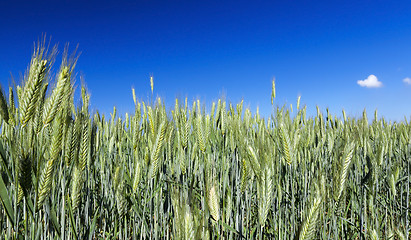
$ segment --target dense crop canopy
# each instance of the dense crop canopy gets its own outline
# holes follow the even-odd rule
[[[107,238],[132,239],[339,239],[409,239],[411,216],[410,206],[411,126],[408,122],[390,123],[376,117],[372,122],[368,122],[366,112],[361,119],[348,118],[343,111],[343,120],[318,110],[317,116],[306,118],[306,106],[301,106],[299,96],[295,113],[291,109],[275,107],[271,118],[265,119],[243,107],[243,102],[234,105],[223,100],[213,103],[211,111],[206,111],[199,101],[181,103],[176,100],[174,109],[166,110],[164,102],[158,98],[151,104],[137,101],[133,90],[135,113],[119,117],[115,109],[109,117],[89,111],[89,97],[85,89],[81,88],[82,102],[74,106],[73,70],[77,61],[64,59],[54,82],[50,73],[53,56],[40,46],[36,49],[22,84],[15,89],[10,88],[8,102],[1,88],[0,101],[1,133],[0,140],[0,235],[8,239],[19,239],[25,235],[29,239],[103,239]],[[275,82],[271,102],[275,102]],[[153,92],[153,78],[150,77],[151,88]]]

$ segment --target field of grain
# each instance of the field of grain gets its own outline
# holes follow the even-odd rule
[[[135,113],[118,116],[115,110],[107,117],[89,108],[89,96],[85,88],[81,86],[81,102],[73,100],[74,86],[73,73],[77,58],[64,57],[55,79],[51,77],[51,59],[45,49],[40,46],[35,51],[21,85],[0,92],[1,133],[0,140],[0,239],[336,239],[410,239],[411,213],[410,209],[411,127],[408,122],[387,122],[384,118],[368,120],[365,110],[362,118],[338,117],[317,109],[317,116],[306,116],[306,106],[301,106],[299,98],[295,108],[275,106],[275,90],[274,81],[271,99],[274,110],[270,118],[262,118],[259,114],[243,108],[243,103],[234,104],[221,100],[212,104],[211,110],[199,101],[175,101],[174,109],[166,109],[164,102],[158,97],[151,103],[137,101],[134,90]]]

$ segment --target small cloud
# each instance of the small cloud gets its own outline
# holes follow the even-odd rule
[[[403,82],[408,85],[411,85],[411,78],[407,77],[403,79]]]
[[[378,78],[374,75],[369,75],[367,79],[363,80],[358,80],[357,83],[359,85],[362,87],[373,88],[377,88],[382,87],[382,82],[378,81]]]

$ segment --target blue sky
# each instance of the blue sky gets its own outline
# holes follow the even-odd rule
[[[151,95],[149,80],[150,73],[154,76],[154,94],[160,96],[173,106],[175,97],[201,100],[209,103],[224,95],[227,100],[237,103],[242,99],[254,112],[258,105],[261,113],[268,117],[272,111],[270,100],[272,77],[276,78],[277,104],[295,104],[297,97],[301,95],[301,102],[307,105],[310,114],[315,114],[317,104],[324,111],[327,106],[333,114],[340,114],[343,107],[349,115],[359,117],[365,107],[371,115],[378,108],[379,115],[391,120],[400,121],[411,116],[411,85],[403,81],[411,75],[411,1],[202,1],[59,1],[0,1],[0,82],[3,87],[10,85],[10,72],[17,78],[25,71],[33,49],[33,43],[45,33],[52,38],[51,43],[58,43],[62,52],[65,43],[69,42],[73,49],[78,43],[81,54],[77,67],[77,83],[81,83],[78,76],[83,76],[91,97],[92,107],[108,114],[114,105],[123,113],[134,111],[131,88],[135,87],[137,97],[143,100],[149,99]],[[360,85],[357,81],[366,79],[371,75],[376,76],[369,78],[381,82],[380,87],[368,88]]]

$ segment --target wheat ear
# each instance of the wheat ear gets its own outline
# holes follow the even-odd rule
[[[218,222],[219,218],[219,200],[216,191],[215,186],[212,186],[209,191],[208,194],[208,204],[210,212],[211,217],[214,222]]]
[[[52,94],[46,102],[44,107],[43,118],[43,122],[45,125],[50,123],[54,118],[62,102],[65,92],[66,85],[69,84],[69,78],[70,76],[69,67],[65,66],[60,71],[56,87],[53,90]]]
[[[5,97],[4,92],[0,84],[0,114],[5,122],[8,123],[9,121],[9,112],[7,104],[7,101]]]
[[[50,157],[45,166],[41,174],[39,184],[38,193],[38,197],[37,206],[40,207],[44,202],[44,201],[48,196],[51,190],[54,167],[55,163],[59,156],[62,144],[62,138],[61,115],[59,114],[53,126],[53,132],[50,151]]]
[[[292,164],[293,160],[293,152],[289,136],[288,131],[286,131],[284,126],[282,124],[279,129],[279,135],[281,143],[281,149],[287,164],[290,165]]]
[[[20,120],[23,125],[26,125],[29,120],[33,117],[37,102],[40,92],[41,86],[48,68],[47,64],[47,60],[39,60],[35,57],[32,61],[30,68],[28,80],[25,85],[24,89],[21,94],[21,98],[19,99],[20,105],[19,110],[20,108]]]
[[[160,151],[162,147],[164,141],[164,137],[166,128],[165,124],[165,120],[163,120],[158,129],[157,136],[155,141],[151,150],[151,154],[152,172],[152,177],[154,177],[157,173],[159,166],[159,159]]]
[[[334,196],[335,198],[337,204],[344,190],[349,168],[351,161],[354,149],[354,144],[352,143],[347,143],[344,148],[342,159],[343,163],[340,176],[339,179],[339,183],[337,191],[336,190]]]
[[[298,240],[307,240],[314,239],[315,237],[316,225],[317,225],[318,217],[321,201],[321,197],[317,196],[314,200],[313,204],[312,204],[307,216],[304,222],[300,231],[300,233],[298,236]]]

